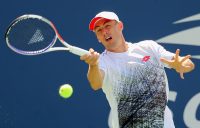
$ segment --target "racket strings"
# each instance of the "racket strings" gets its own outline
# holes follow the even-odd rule
[[[19,52],[22,54],[37,54],[41,52],[41,53],[53,46],[56,40],[56,34],[53,28],[46,22],[40,19],[36,18],[23,18],[25,19],[20,19],[14,23],[7,33],[7,36],[8,44],[11,48],[17,52]]]

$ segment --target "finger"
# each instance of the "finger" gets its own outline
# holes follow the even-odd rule
[[[99,56],[99,53],[95,52],[92,54],[85,60],[86,62],[87,63],[91,65],[96,64],[98,60]]]
[[[180,76],[183,80],[184,78],[183,72],[180,72]]]
[[[99,65],[98,64],[98,59],[92,59],[94,60],[89,60],[91,61],[87,63],[91,66]]]
[[[183,66],[184,70],[185,73],[191,70],[191,66],[187,66],[183,65],[182,68]]]
[[[182,62],[183,62],[188,59],[191,58],[191,55],[188,55],[184,57],[181,61]]]
[[[175,55],[175,61],[178,61],[180,50],[181,49],[177,49]]]
[[[85,60],[86,63],[90,64],[93,58],[93,55],[91,53]]]
[[[97,58],[97,52],[93,52],[93,53],[89,55],[88,60],[89,61],[91,61]]]
[[[95,52],[94,51],[94,49],[90,48],[89,51],[91,53]]]
[[[80,60],[83,60],[88,59],[86,58],[90,55],[86,54],[82,56],[81,55]]]
[[[184,78],[183,71],[182,67],[179,72],[180,74],[180,76],[183,80]]]

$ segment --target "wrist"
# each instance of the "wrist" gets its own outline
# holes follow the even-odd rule
[[[90,64],[89,66],[90,68],[94,68],[98,67],[98,64]]]

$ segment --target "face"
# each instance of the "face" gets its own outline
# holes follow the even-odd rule
[[[103,20],[98,21],[95,26],[94,31],[96,35],[98,40],[102,43],[107,50],[111,51],[115,50],[115,46],[116,48],[118,44],[119,45],[120,41],[122,41],[122,32],[123,26],[121,22],[118,22],[114,20],[101,19]]]

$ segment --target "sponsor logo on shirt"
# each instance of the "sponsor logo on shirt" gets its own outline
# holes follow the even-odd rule
[[[150,58],[150,56],[144,56],[142,60],[142,62],[147,62]]]

